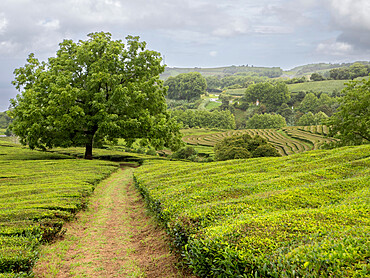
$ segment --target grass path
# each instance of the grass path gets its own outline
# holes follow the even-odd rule
[[[77,221],[65,225],[67,229],[64,239],[43,247],[40,258],[34,269],[35,277],[153,277],[188,277],[175,267],[176,259],[169,251],[166,234],[161,228],[156,225],[155,220],[148,215],[143,200],[134,187],[132,180],[132,168],[124,168],[115,173],[96,188],[88,210],[84,211],[77,215]]]

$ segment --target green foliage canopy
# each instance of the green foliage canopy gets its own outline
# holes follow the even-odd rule
[[[200,73],[196,72],[186,73],[180,74],[175,77],[170,77],[166,80],[164,85],[168,87],[168,98],[172,99],[185,100],[190,100],[200,98],[201,95],[206,93],[207,84],[205,79]]]
[[[325,113],[320,111],[319,113],[314,114],[311,112],[309,112],[305,114],[300,117],[297,123],[298,126],[304,126],[319,125],[324,124],[328,117]]]
[[[214,149],[215,155],[215,160],[222,161],[222,160],[239,159],[243,159],[255,157],[274,156],[281,156],[275,148],[267,142],[267,140],[257,135],[253,137],[248,134],[241,134],[243,135],[238,135],[227,137],[215,145]]]
[[[346,88],[341,92],[345,94],[340,101],[340,105],[336,113],[329,119],[327,124],[330,125],[329,136],[334,136],[340,139],[342,144],[349,145],[356,145],[364,143],[369,143],[370,139],[370,79],[366,80],[364,79],[360,81],[352,81],[348,83]]]
[[[249,102],[256,102],[258,98],[260,103],[266,105],[267,110],[268,112],[275,111],[284,103],[287,103],[290,99],[290,93],[287,86],[284,82],[281,82],[274,84],[266,82],[264,83],[260,83],[249,86],[245,92],[244,99]]]
[[[358,77],[362,77],[368,75],[370,72],[370,67],[362,64],[360,63],[355,63],[350,66],[351,67],[343,68],[339,68],[331,69],[329,73],[330,73],[330,78],[338,80],[353,79]]]
[[[11,118],[8,116],[6,112],[0,112],[0,128],[3,128],[4,129],[8,127],[11,122]]]
[[[232,129],[235,129],[236,123],[235,125],[235,120],[234,116],[231,112],[227,110],[223,111],[212,111],[212,112],[204,110],[192,110],[175,110],[171,113],[177,120],[178,122],[183,124],[184,127],[190,128],[194,128],[198,127],[207,128]]]
[[[254,114],[246,123],[246,128],[249,129],[260,129],[275,128],[279,128],[284,127],[287,125],[284,117],[280,115],[276,114]]]
[[[86,146],[85,158],[92,159],[92,146],[107,140],[113,140],[117,138],[123,138],[130,142],[138,138],[144,138],[156,148],[166,145],[174,147],[180,142],[180,135],[178,125],[170,116],[167,110],[165,99],[166,90],[163,86],[163,82],[159,78],[159,74],[164,71],[159,53],[154,51],[146,50],[146,42],[139,42],[139,37],[128,36],[126,45],[121,40],[113,41],[110,33],[89,33],[89,39],[76,43],[71,40],[65,40],[61,43],[55,57],[51,57],[45,62],[41,62],[30,53],[26,65],[15,70],[15,79],[13,83],[21,93],[16,98],[11,100],[11,108],[9,115],[15,120],[11,126],[14,133],[19,136],[22,144],[28,144],[30,148],[50,148],[54,146]]]
[[[172,154],[172,158],[177,159],[191,159],[192,157],[196,157],[198,153],[193,146],[185,146],[181,148],[174,153]]]
[[[321,75],[322,74],[317,73],[312,73],[310,77],[310,80],[313,81],[322,81],[326,79]]]
[[[316,110],[320,103],[318,98],[316,97],[314,93],[310,92],[311,93],[306,94],[299,106],[299,110],[304,113],[310,112],[314,112]]]

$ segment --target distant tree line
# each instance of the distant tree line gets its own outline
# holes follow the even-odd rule
[[[235,119],[233,114],[229,111],[212,111],[212,112],[205,110],[172,110],[172,115],[177,121],[182,123],[184,128],[200,128],[198,127],[207,128],[231,129],[235,129]]]
[[[235,125],[236,118],[236,128],[279,128],[288,125],[308,125],[323,124],[327,118],[335,113],[339,105],[339,98],[343,95],[339,92],[326,93],[320,92],[290,92],[285,81],[275,81],[269,80],[264,77],[257,80],[253,76],[237,74],[219,78],[215,76],[202,77],[199,73],[186,73],[170,79],[165,83],[170,87],[167,102],[170,108],[183,110],[192,109],[197,109],[201,102],[201,94],[207,94],[204,89],[217,91],[224,86],[246,88],[243,96],[239,98],[220,92],[218,99],[221,104],[218,108],[213,108],[217,111],[228,111],[229,115],[219,113],[218,119],[215,115],[209,116],[213,119],[217,118],[216,122],[205,119],[207,111],[199,112],[193,112],[176,111],[172,114],[177,116],[178,121],[183,122],[184,126],[191,127],[229,128]],[[369,73],[367,66],[357,62],[349,67],[339,69],[350,73],[352,78]],[[313,73],[310,79],[314,81],[326,80],[320,73]],[[290,79],[291,84],[307,81],[306,77]],[[172,92],[171,88],[186,88],[181,92]],[[234,119],[229,118],[231,114],[235,115]],[[229,120],[224,120],[224,116]]]
[[[303,83],[308,81],[306,77],[304,76],[300,77],[297,77],[289,79],[284,81],[287,84],[292,84]]]
[[[291,71],[296,72],[296,75],[304,75],[313,72],[320,72],[318,71],[326,72],[331,69],[338,68],[347,68],[354,64],[355,63],[340,63],[342,64],[337,63],[331,64],[333,63],[314,63],[316,64],[311,64],[297,67],[292,69]],[[365,65],[370,65],[370,63],[366,62],[362,61],[364,62],[355,62]]]
[[[242,122],[238,121],[237,128],[279,128],[288,125],[307,125],[322,124],[328,116],[330,116],[335,112],[339,105],[339,98],[340,94],[333,93],[331,94],[319,92],[299,92],[289,93],[287,86],[283,81],[278,83],[261,83],[252,85],[246,89],[243,97],[238,100],[238,105],[235,105],[234,108],[245,111],[247,115],[246,121]]]
[[[268,81],[268,77],[264,76],[259,76],[239,73],[239,74],[232,75],[223,77],[215,76],[207,76],[205,77],[207,84],[207,91],[210,92],[220,92],[224,89],[228,88],[229,89],[233,89],[246,88],[250,85],[257,83],[264,82]]]
[[[277,67],[268,68],[262,67],[257,67],[246,65],[243,66],[234,66],[228,67],[224,69],[224,73],[229,74],[241,74],[245,73],[256,76],[263,77],[274,78],[279,77],[283,74],[283,70],[281,68]]]
[[[338,80],[345,80],[350,79],[352,80],[358,77],[362,77],[366,76],[370,74],[370,65],[364,65],[360,63],[354,63],[354,64],[347,68],[338,68],[332,69],[329,71],[330,77],[331,79]]]
[[[12,120],[7,114],[6,112],[0,112],[0,128],[4,129],[8,128],[8,127]]]

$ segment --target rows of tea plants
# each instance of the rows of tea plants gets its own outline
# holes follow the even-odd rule
[[[295,126],[285,127],[284,130],[300,130],[315,134],[321,135],[324,136],[328,135],[329,130],[328,126],[324,125],[313,125],[309,126]]]
[[[283,131],[291,138],[297,139],[308,143],[313,145],[312,149],[317,150],[315,149],[319,149],[321,145],[335,141],[335,139],[333,138],[329,138],[325,137],[324,138],[322,134],[327,133],[327,128],[324,126],[308,126],[308,127],[301,128],[303,127],[295,128],[284,128]]]
[[[0,147],[0,270],[0,277],[21,277],[30,271],[38,255],[38,249],[40,244],[48,241],[63,233],[63,223],[74,218],[75,213],[86,205],[87,198],[92,192],[97,183],[117,169],[117,163],[102,161],[87,161],[60,154],[33,151],[9,143],[1,142]]]
[[[136,185],[146,200],[149,207],[165,225],[173,240],[173,244],[177,249],[194,273],[202,277],[370,277],[370,244],[369,240],[370,208],[370,145],[348,147],[331,150],[318,150],[277,158],[264,158],[215,162],[203,164],[177,161],[148,161],[142,167],[135,170]]]
[[[318,130],[322,132],[327,129],[320,126],[315,126],[311,127],[309,132],[302,127],[287,127],[281,130],[271,129],[257,129],[233,130],[203,134],[187,135],[183,137],[183,141],[188,144],[194,145],[213,146],[224,138],[229,136],[246,133],[253,136],[255,135],[259,135],[267,139],[279,151],[281,155],[289,155],[319,148],[322,144],[330,142],[334,139],[326,138],[320,134]]]

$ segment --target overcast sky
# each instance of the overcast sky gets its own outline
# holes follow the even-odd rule
[[[14,69],[24,65],[29,53],[34,53],[40,60],[54,55],[62,39],[85,40],[88,33],[99,31],[111,32],[114,39],[123,39],[128,35],[137,35],[147,42],[148,49],[156,50],[164,55],[166,64],[172,67],[209,67],[235,65],[276,66],[285,69],[289,69],[299,65],[322,62],[350,62],[360,60],[370,60],[370,0],[174,0],[0,0],[0,111],[6,110],[9,105],[9,99],[15,97],[16,91],[11,84]]]

